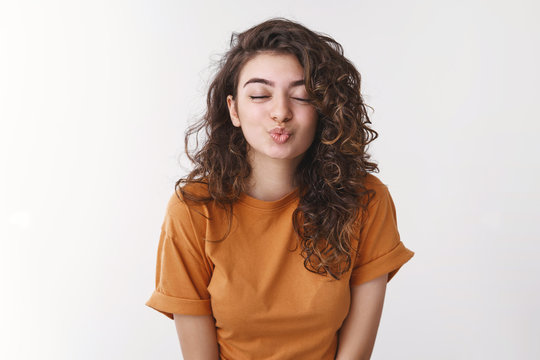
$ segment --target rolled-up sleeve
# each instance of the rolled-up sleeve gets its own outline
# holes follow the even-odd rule
[[[155,288],[146,305],[173,319],[173,314],[204,315],[212,315],[208,285],[211,279],[213,267],[205,252],[204,229],[200,229],[200,225],[195,224],[193,216],[201,216],[200,212],[193,214],[185,203],[173,194],[168,204],[165,219],[162,226],[157,252]]]
[[[401,240],[397,225],[396,211],[394,203],[386,185],[379,182],[373,189],[377,192],[368,206],[367,217],[362,228],[359,243],[358,250],[351,275],[350,284],[351,286],[360,284],[374,279],[387,273],[389,282],[402,266],[413,257],[414,253],[405,247]]]

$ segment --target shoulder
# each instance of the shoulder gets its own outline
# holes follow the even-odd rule
[[[389,197],[390,195],[389,191],[388,186],[381,181],[378,177],[372,174],[367,174],[364,181],[364,187],[372,194],[371,196],[370,205],[378,202]]]
[[[366,188],[375,190],[377,189],[386,188],[387,186],[376,176],[370,173],[368,173],[365,177],[364,184]]]
[[[209,193],[207,184],[200,182],[202,183],[191,183],[175,188],[169,200],[168,205],[169,210],[192,208],[196,208],[200,206],[200,202],[192,201],[192,198],[209,198]]]
[[[181,188],[175,188],[171,195],[167,204],[165,220],[163,224],[164,229],[173,234],[179,233],[179,229],[185,229],[190,227],[197,228],[204,227],[205,222],[209,215],[207,204],[203,202],[190,201],[190,197],[208,197],[208,192],[206,184],[195,183],[186,185]]]

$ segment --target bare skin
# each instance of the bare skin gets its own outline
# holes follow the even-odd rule
[[[315,111],[309,103],[302,100],[306,95],[304,85],[298,81],[303,79],[303,69],[293,56],[283,55],[262,54],[257,56],[245,65],[240,75],[237,97],[227,96],[229,112],[233,125],[241,128],[249,144],[248,157],[252,170],[247,189],[247,194],[262,201],[276,201],[295,189],[294,175],[297,167],[313,139],[317,120]],[[351,305],[349,313],[339,332],[339,344],[336,360],[369,359],[372,352],[381,316],[386,288],[387,274],[378,278],[351,288]],[[189,360],[217,360],[219,356],[214,319],[210,315],[200,316],[175,314],[174,317],[184,359]],[[285,142],[274,141],[269,132],[277,127],[285,130],[291,134]]]
[[[174,314],[174,319],[183,357],[186,360],[219,360],[219,353],[216,334],[216,330],[214,320],[211,315],[190,315]]]
[[[303,69],[294,55],[263,53],[246,63],[240,74],[236,98],[230,95],[226,98],[232,123],[241,129],[249,145],[248,156],[252,171],[249,181],[248,195],[264,201],[276,200],[291,192],[295,188],[294,175],[297,167],[305,153],[313,141],[317,122],[317,114],[315,109],[307,100],[307,94],[303,81]],[[291,134],[285,142],[276,142],[270,134],[271,130],[281,128]]]
[[[360,285],[351,287],[351,304],[349,313],[340,330],[338,336],[339,340],[336,360],[369,360],[372,353],[382,313],[387,281],[387,274],[384,275]]]

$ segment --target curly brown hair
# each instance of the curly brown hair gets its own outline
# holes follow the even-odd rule
[[[207,95],[207,110],[203,117],[186,131],[185,150],[194,167],[188,175],[178,180],[175,185],[185,200],[205,203],[212,201],[224,208],[232,217],[232,206],[246,189],[251,170],[247,157],[248,145],[240,128],[234,127],[231,121],[226,100],[227,94],[236,97],[240,71],[248,61],[263,52],[295,55],[304,70],[305,89],[318,114],[317,130],[314,141],[304,156],[296,171],[296,183],[299,189],[299,204],[292,216],[293,228],[299,237],[305,269],[323,275],[329,274],[336,280],[351,267],[352,241],[359,236],[365,211],[374,192],[364,187],[365,177],[370,172],[378,172],[378,166],[370,160],[366,146],[378,136],[377,132],[369,128],[370,122],[360,90],[361,76],[352,63],[344,57],[342,46],[329,36],[311,31],[301,24],[282,18],[273,18],[238,34],[233,33],[229,49],[222,58]],[[203,196],[187,191],[186,184],[201,183],[208,187],[208,196]],[[189,140],[194,135],[197,144],[193,152],[189,148]],[[206,135],[206,139],[199,145],[199,134]]]

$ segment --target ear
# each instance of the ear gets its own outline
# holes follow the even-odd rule
[[[240,127],[240,122],[237,111],[236,104],[235,100],[234,100],[232,95],[228,95],[227,98],[227,103],[230,116],[232,122],[235,127]]]

